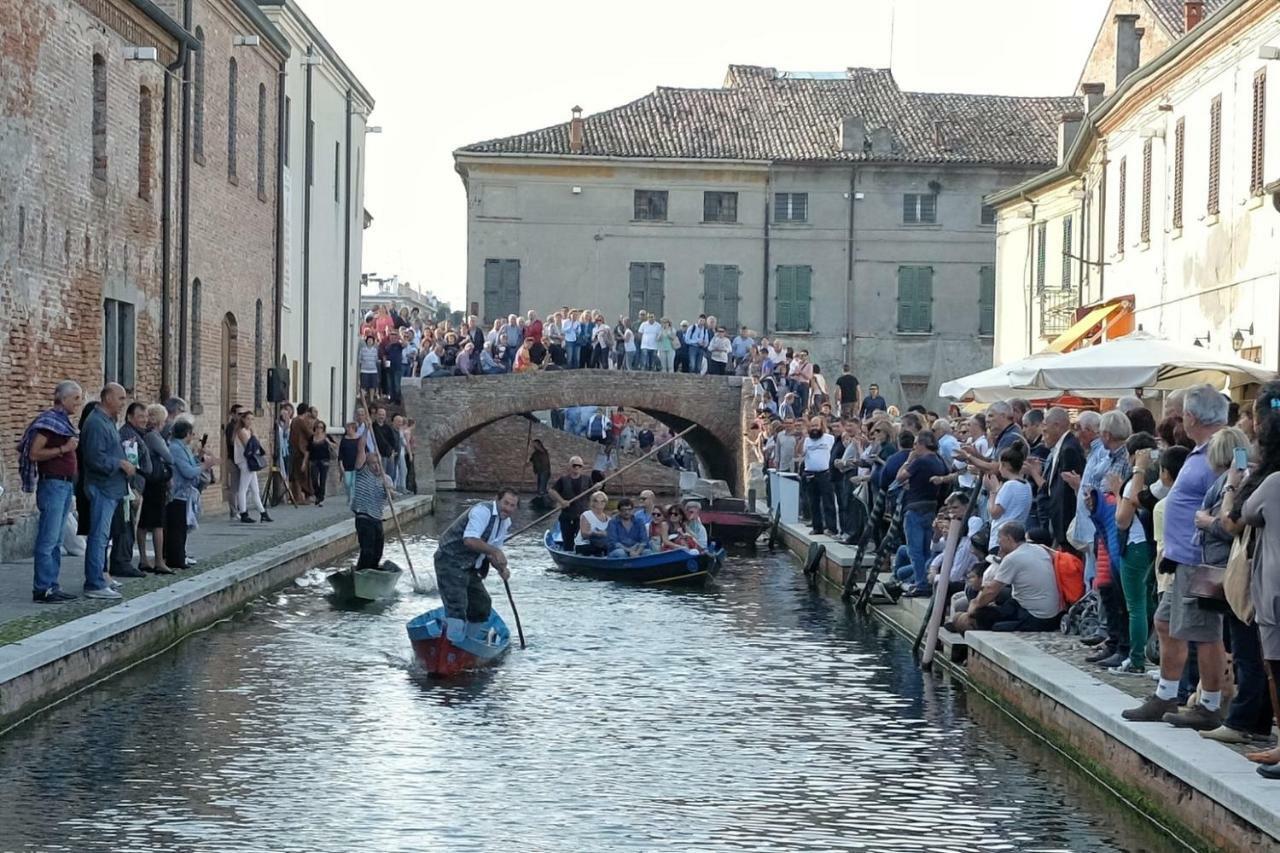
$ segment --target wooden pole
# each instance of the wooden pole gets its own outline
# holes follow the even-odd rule
[[[395,507],[392,492],[386,473],[379,464],[379,471],[397,531],[397,536],[400,542],[413,582],[415,592],[422,593],[426,592],[419,582],[410,557]]]
[[[512,609],[517,628],[521,649],[527,648],[518,611],[515,604],[510,585],[507,579],[504,576],[502,579],[510,605]]]
[[[575,498],[577,500],[598,491],[608,482],[654,454],[664,447],[698,427],[695,423],[666,441],[654,447],[650,451],[619,469]],[[505,541],[510,541],[519,536],[538,526],[554,515],[561,511],[561,507],[556,507],[508,536]]]

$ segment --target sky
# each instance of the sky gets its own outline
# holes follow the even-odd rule
[[[460,307],[464,302],[466,258],[466,198],[451,152],[467,144],[567,121],[576,103],[589,115],[649,94],[657,86],[719,87],[730,64],[764,65],[792,71],[838,71],[852,66],[890,67],[902,89],[1019,95],[1070,95],[1107,8],[1107,0],[815,0],[790,4],[752,0],[648,0],[643,4],[565,2],[561,0],[490,0],[476,5],[415,0],[297,0],[377,101],[369,124],[383,127],[383,134],[368,136],[365,206],[375,219],[365,235],[363,271],[384,276],[395,275]]]

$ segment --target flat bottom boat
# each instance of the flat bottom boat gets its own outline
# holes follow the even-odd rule
[[[403,571],[393,562],[386,560],[379,569],[342,569],[327,576],[328,581],[332,587],[334,598],[343,603],[376,601],[393,597],[396,593],[396,588]]]
[[[725,552],[719,548],[701,554],[682,549],[646,554],[635,557],[617,558],[588,556],[560,549],[558,530],[548,530],[544,538],[544,544],[556,566],[562,571],[591,578],[652,585],[684,584],[689,585],[703,585],[717,574],[721,566]]]
[[[708,531],[709,535],[718,541],[727,544],[754,545],[761,534],[767,531],[770,525],[769,517],[754,512],[729,510],[712,507],[701,511],[701,518]]]
[[[458,639],[447,636],[445,609],[440,607],[419,616],[407,623],[407,631],[418,665],[431,677],[449,677],[467,670],[477,669],[496,662],[510,647],[510,631],[496,611],[491,611],[489,618],[485,623],[468,623],[465,637]]]

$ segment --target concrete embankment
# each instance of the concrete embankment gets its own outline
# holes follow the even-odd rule
[[[262,549],[190,576],[181,576],[161,587],[0,646],[0,732],[65,696],[161,650],[200,629],[239,610],[256,597],[288,583],[314,566],[328,564],[356,546],[353,523],[350,516],[275,544],[263,543]],[[433,505],[430,495],[397,499],[397,508],[402,526],[429,513]],[[388,558],[393,558],[394,531],[388,511]],[[207,554],[210,563],[216,561],[217,554]]]
[[[1138,695],[1151,692],[1151,683],[1140,676],[1109,676],[1084,663],[1073,639],[1052,635],[969,632],[963,638],[943,632],[935,660],[963,682],[1059,749],[1066,756],[1192,847],[1208,851],[1253,851],[1280,849],[1280,785],[1262,778],[1237,749],[1200,737],[1196,732],[1159,723],[1129,723],[1120,712],[1139,703]],[[818,583],[838,596],[849,571],[865,577],[865,568],[855,565],[856,550],[826,537],[811,537],[803,525],[782,524],[779,529],[782,542],[803,561],[813,541],[826,545],[827,553],[818,568]],[[896,603],[872,603],[870,613],[914,640],[927,612],[927,599],[903,599]]]

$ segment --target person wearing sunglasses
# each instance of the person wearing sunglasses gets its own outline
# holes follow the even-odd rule
[[[550,492],[560,509],[558,521],[563,549],[572,552],[574,542],[579,530],[579,519],[588,506],[589,497],[586,493],[592,485],[590,476],[585,471],[582,458],[576,455],[569,458],[569,470],[555,481]]]

